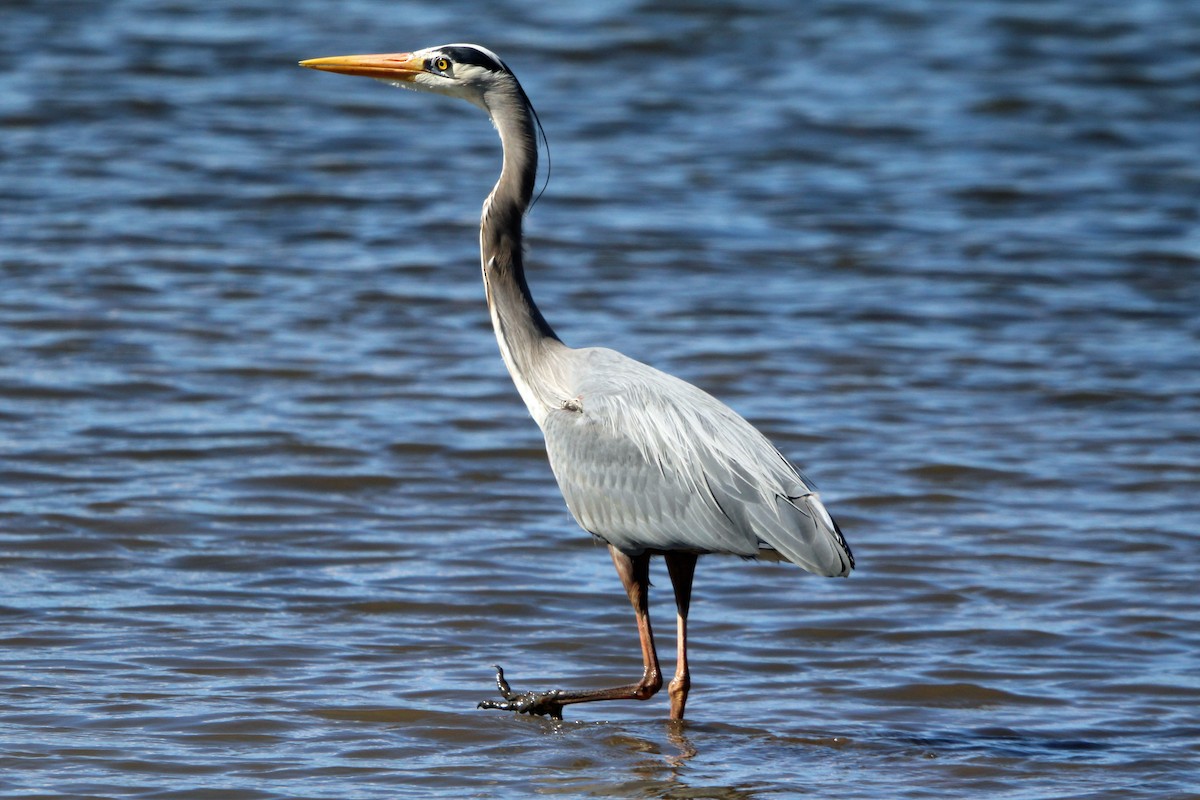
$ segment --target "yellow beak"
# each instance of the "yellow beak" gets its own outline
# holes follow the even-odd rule
[[[354,55],[310,59],[298,62],[303,67],[349,75],[364,76],[379,79],[389,80],[412,81],[416,75],[426,72],[424,60],[409,53],[386,54]]]

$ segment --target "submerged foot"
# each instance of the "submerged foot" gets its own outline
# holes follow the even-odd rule
[[[522,693],[514,692],[505,679],[503,669],[498,665],[494,665],[497,672],[496,683],[504,701],[485,700],[478,703],[477,707],[483,709],[495,709],[541,716],[547,715],[556,720],[561,720],[563,706],[559,699],[563,694],[561,690],[554,690],[543,692],[528,692]]]

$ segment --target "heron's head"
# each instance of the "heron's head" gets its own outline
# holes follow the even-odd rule
[[[504,100],[528,101],[514,75],[498,56],[486,48],[473,44],[448,44],[405,53],[342,56],[312,59],[299,62],[303,67],[345,74],[371,77],[399,87],[459,97],[491,112],[494,103]]]

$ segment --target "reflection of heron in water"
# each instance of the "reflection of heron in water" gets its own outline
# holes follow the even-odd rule
[[[501,176],[483,206],[480,246],[488,305],[502,357],[524,402],[544,434],[550,462],[571,513],[583,528],[605,542],[636,613],[644,666],[641,680],[611,689],[514,693],[498,666],[497,679],[504,701],[484,701],[480,706],[560,718],[564,705],[594,701],[650,698],[663,683],[647,605],[649,559],[656,553],[664,557],[674,589],[678,614],[677,669],[669,685],[672,719],[682,719],[690,684],[686,648],[686,625],[696,560],[700,554],[721,553],[753,558],[763,550],[823,576],[846,576],[854,566],[853,557],[837,526],[809,484],[764,436],[730,408],[692,385],[606,348],[569,348],[559,340],[532,300],[523,270],[522,223],[534,189],[537,165],[536,114],[516,77],[495,54],[478,45],[456,44],[407,53],[323,58],[300,62],[310,68],[380,79],[401,87],[460,97],[486,110],[500,135],[504,153]],[[445,129],[424,125],[403,131],[402,138],[435,135],[444,140]]]

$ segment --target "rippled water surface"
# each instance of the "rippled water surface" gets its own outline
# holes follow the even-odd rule
[[[1160,2],[678,2],[478,3],[471,2],[7,2],[0,31],[0,786],[3,796],[158,798],[633,797],[1200,798],[1200,143],[1200,15],[1195,4]],[[499,661],[519,688],[588,687],[632,679],[641,669],[632,616],[605,551],[575,527],[558,495],[535,429],[502,367],[484,307],[475,246],[479,205],[498,172],[499,143],[477,108],[294,67],[300,57],[406,49],[464,39],[497,49],[522,78],[551,140],[553,175],[529,222],[533,292],[566,342],[609,345],[701,384],[753,420],[816,479],[859,558],[850,580],[822,580],[788,566],[701,559],[692,616],[693,691],[686,725],[666,724],[667,699],[569,708],[565,723],[475,710]],[[656,562],[652,599],[662,652],[673,652],[669,580]]]

